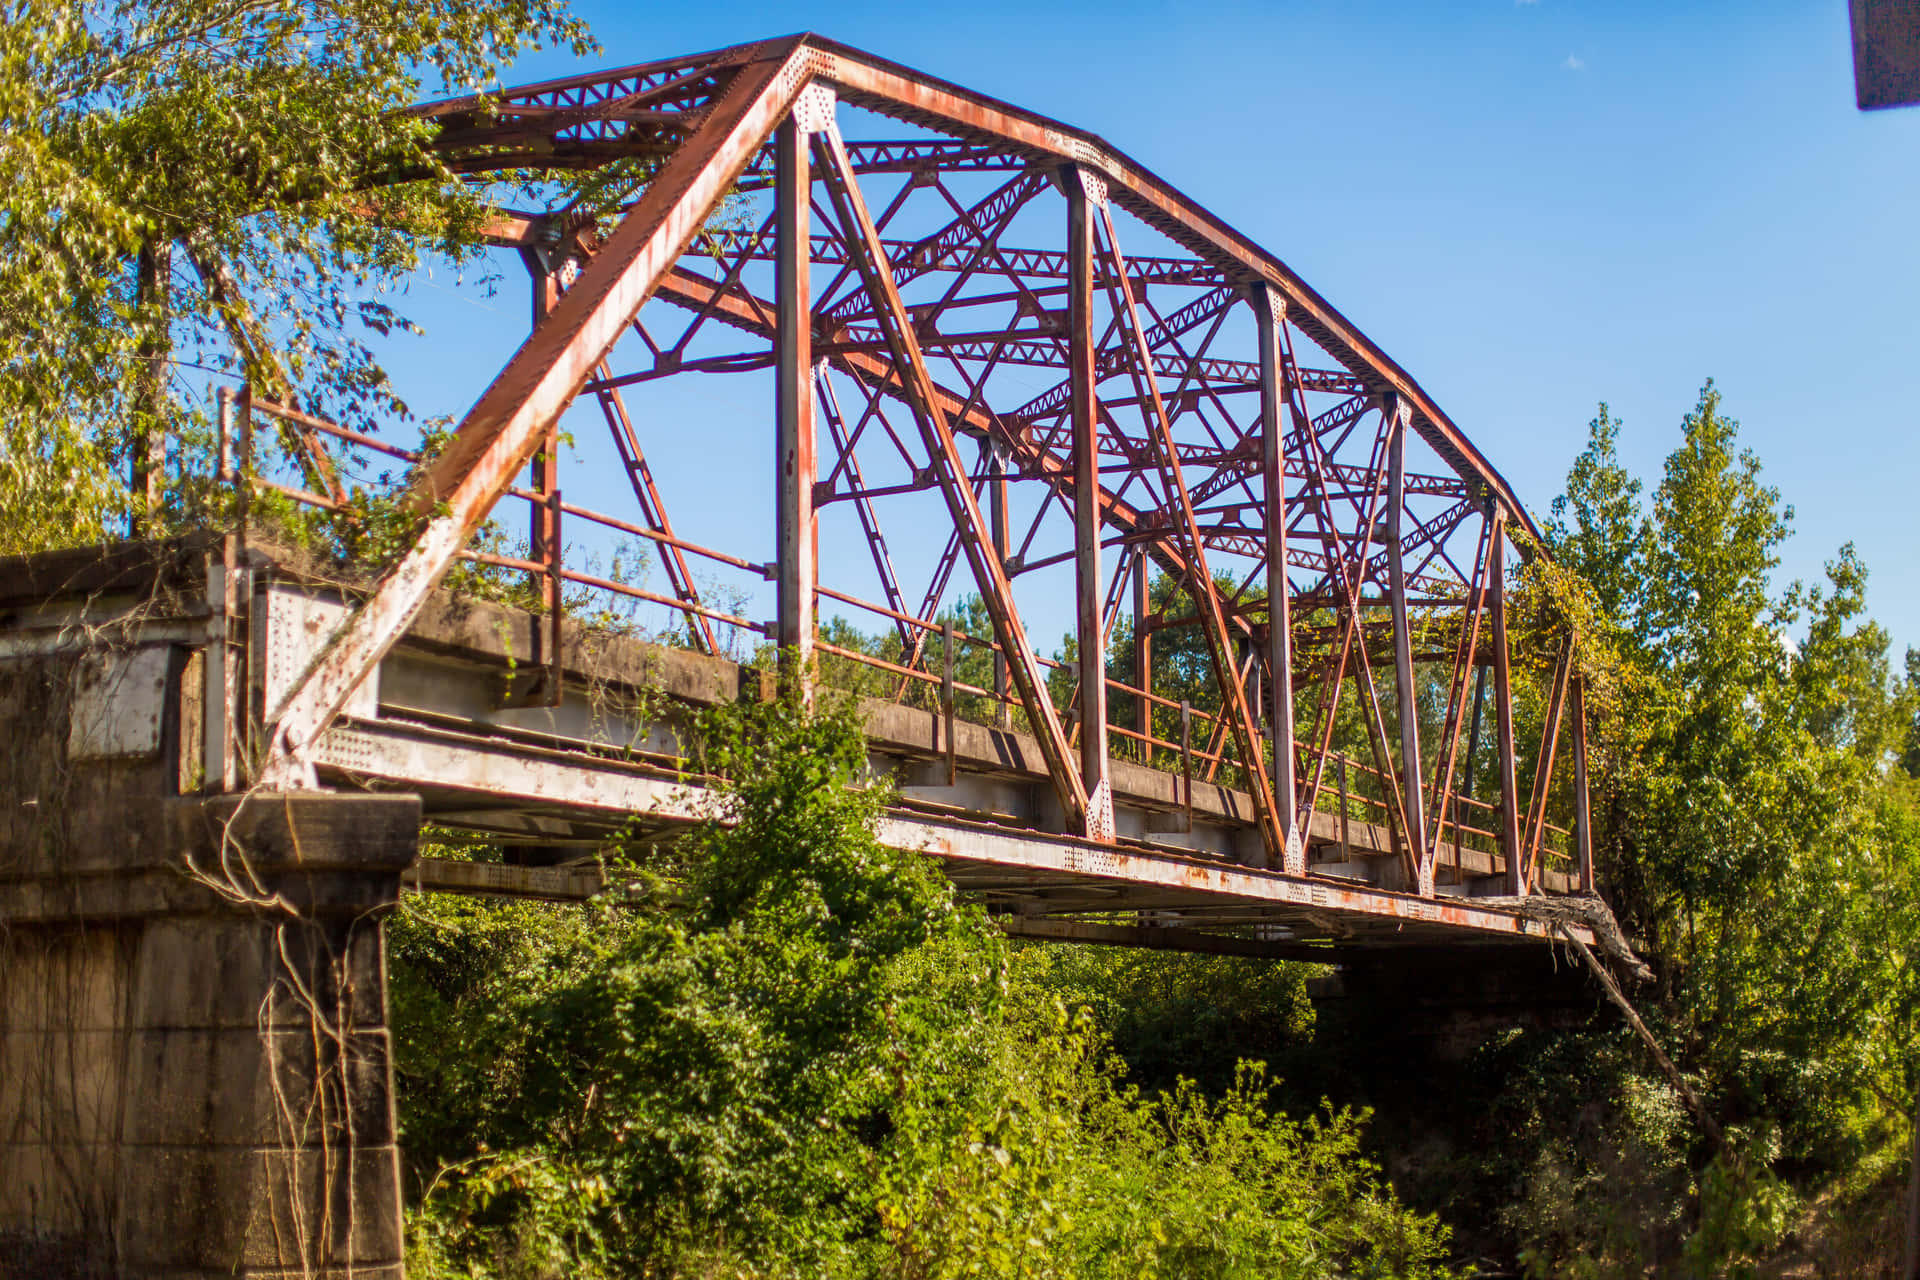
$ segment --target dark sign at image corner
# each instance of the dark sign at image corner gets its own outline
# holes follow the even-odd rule
[[[1850,0],[1857,101],[1861,110],[1920,104],[1920,0]]]

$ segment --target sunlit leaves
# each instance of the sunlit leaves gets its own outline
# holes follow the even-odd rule
[[[1663,988],[1645,1006],[1706,1085],[1722,1115],[1801,1170],[1841,1172],[1871,1144],[1904,1141],[1916,1036],[1916,981],[1906,958],[1920,942],[1920,847],[1894,760],[1912,713],[1913,690],[1892,682],[1885,631],[1865,615],[1866,570],[1849,544],[1828,565],[1824,585],[1778,584],[1772,578],[1793,517],[1709,382],[1682,428],[1649,503],[1617,459],[1618,425],[1603,408],[1555,510],[1550,542],[1560,567],[1584,578],[1585,635],[1600,643],[1605,700],[1596,717],[1595,823],[1607,892],[1663,973]],[[1751,1224],[1777,1222],[1780,1192],[1764,1169],[1721,1161],[1713,1175],[1698,1249],[1752,1253]]]
[[[1107,1280],[1437,1278],[1446,1235],[1434,1220],[1404,1209],[1360,1149],[1361,1115],[1328,1109],[1301,1121],[1279,1115],[1263,1072],[1245,1066],[1214,1095],[1182,1083],[1160,1096],[1137,1093],[1088,1015],[1067,1010],[1045,951],[1007,953],[976,912],[961,909],[932,865],[879,844],[872,831],[885,792],[848,786],[866,771],[864,743],[844,709],[817,716],[785,700],[725,708],[703,721],[697,767],[725,772],[728,822],[702,828],[690,845],[652,860],[675,868],[674,907],[634,910],[416,904],[395,932],[395,1018],[408,1156],[423,1163],[409,1272],[422,1276],[671,1275],[941,1280],[983,1276]]]
[[[0,515],[48,546],[98,537],[100,521],[86,504],[143,431],[187,431],[205,421],[207,375],[230,374],[364,428],[404,412],[368,342],[406,324],[385,295],[428,260],[467,260],[484,204],[432,158],[429,124],[403,111],[426,91],[479,88],[520,51],[546,43],[586,50],[585,31],[551,0],[429,0],[401,7],[355,0],[123,0],[83,7],[55,0],[5,0],[0,25],[0,421],[31,421],[38,491],[13,472],[0,473]],[[134,259],[148,245],[176,248],[160,288],[141,294]],[[167,374],[155,406],[142,381],[149,356],[159,351]],[[47,483],[43,470],[58,460],[81,467],[71,488]]]

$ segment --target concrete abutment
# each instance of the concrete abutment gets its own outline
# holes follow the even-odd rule
[[[13,739],[0,770],[0,1159],[0,1277],[401,1276],[401,1201],[385,991],[383,919],[417,850],[421,806],[415,796],[280,794],[207,800],[180,795],[164,752],[153,759],[70,759],[67,663],[0,663],[0,708]]]

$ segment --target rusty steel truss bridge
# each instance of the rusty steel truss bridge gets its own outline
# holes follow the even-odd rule
[[[425,861],[411,875],[419,887],[568,898],[603,886],[592,856],[611,839],[667,839],[708,810],[663,706],[759,695],[740,638],[778,651],[779,679],[858,686],[874,765],[898,784],[883,837],[936,858],[1012,932],[1095,941],[1327,958],[1343,948],[1539,941],[1551,928],[1523,900],[1592,893],[1585,712],[1572,639],[1516,604],[1519,561],[1540,553],[1537,532],[1509,484],[1412,377],[1279,260],[1097,137],[809,34],[425,105],[443,161],[478,184],[531,170],[602,176],[633,194],[601,210],[497,211],[486,235],[524,260],[534,295],[531,330],[430,457],[242,389],[222,396],[219,477],[247,497],[348,519],[355,458],[405,466],[417,534],[384,572],[353,579],[277,546],[255,525],[154,550],[19,562],[0,644],[22,647],[135,597],[150,601],[93,692],[105,728],[70,739],[80,757],[180,748],[183,790],[376,789],[420,794],[426,822],[505,848],[504,862]],[[698,434],[745,511],[771,511],[772,545],[707,545],[675,532],[676,476],[657,464],[663,432]],[[460,598],[443,585],[452,570],[533,584],[543,608]],[[571,465],[616,477],[632,504],[610,513],[569,501]],[[650,637],[586,626],[587,601],[627,600],[662,623]],[[764,412],[688,421],[686,406],[717,386],[756,388]],[[613,537],[648,545],[658,579],[612,574],[586,553]],[[1074,642],[1065,662],[1047,658],[1027,619],[1070,600]],[[277,472],[256,440],[293,441]],[[965,626],[951,609],[963,592],[978,598]]]

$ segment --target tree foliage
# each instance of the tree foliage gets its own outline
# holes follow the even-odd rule
[[[1655,1179],[1687,1174],[1690,1157],[1708,1155],[1687,1263],[1710,1275],[1758,1256],[1783,1236],[1787,1195],[1777,1177],[1792,1170],[1815,1189],[1904,1142],[1913,1092],[1915,986],[1907,959],[1920,939],[1920,857],[1900,755],[1912,717],[1912,691],[1891,679],[1886,632],[1865,615],[1866,568],[1848,544],[1828,563],[1824,585],[1772,582],[1793,518],[1709,381],[1648,499],[1617,458],[1618,424],[1603,405],[1554,511],[1549,540],[1558,563],[1584,579],[1601,605],[1594,635],[1616,695],[1594,727],[1601,738],[1594,810],[1606,893],[1646,946],[1662,978],[1649,1011],[1731,1128],[1732,1146],[1717,1154],[1668,1134],[1654,1145],[1666,1155],[1639,1166]],[[1562,1166],[1596,1169],[1590,1144],[1555,1148]],[[1579,1246],[1630,1269],[1638,1258],[1588,1236]],[[1544,1250],[1537,1274],[1564,1275],[1565,1251]],[[1625,1109],[1614,1111],[1616,1141],[1640,1128]]]
[[[130,504],[114,477],[130,468],[167,469],[165,430],[176,453],[206,422],[205,374],[244,375],[269,397],[294,398],[358,426],[403,411],[368,341],[407,323],[387,298],[427,261],[464,262],[486,202],[433,158],[428,123],[403,111],[426,91],[479,89],[522,50],[550,43],[586,52],[591,42],[561,0],[428,0],[398,8],[362,0],[118,0],[95,6],[53,0],[6,0],[0,31],[0,349],[0,552],[23,549],[6,541],[58,531],[71,543],[101,539]],[[164,496],[177,507],[191,496],[174,484]]]
[[[1176,1079],[1152,1095],[1132,1084],[1082,1001],[1069,1008],[1047,951],[1007,951],[976,908],[961,908],[929,863],[882,846],[872,832],[886,790],[849,786],[865,774],[864,742],[847,708],[814,715],[787,700],[721,709],[703,724],[705,764],[727,776],[724,812],[677,851],[669,907],[641,910],[416,903],[393,931],[394,1005],[406,1151],[417,1172],[411,1263],[419,1275],[659,1274],[960,1277],[1438,1276],[1445,1231],[1399,1205],[1361,1150],[1361,1117],[1331,1109],[1294,1121],[1276,1111],[1263,1069],[1249,1063],[1210,1091]]]

